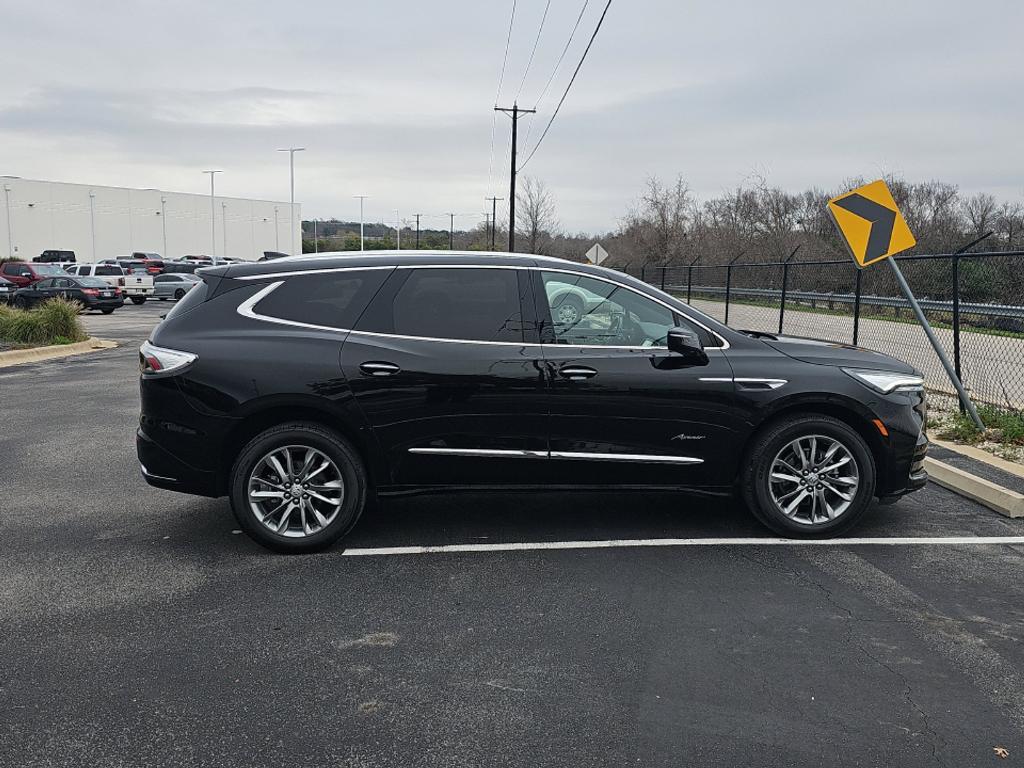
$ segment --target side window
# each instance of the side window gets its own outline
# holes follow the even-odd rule
[[[286,278],[284,283],[273,291],[254,308],[257,314],[312,325],[341,329],[350,329],[389,274],[389,270],[366,270],[302,275]]]
[[[541,273],[544,295],[550,311],[552,334],[545,334],[548,342],[574,345],[659,347],[667,345],[667,331],[683,323],[678,315],[670,309],[651,299],[623,286],[581,275],[545,271]]]
[[[3,266],[2,273],[9,275],[19,275],[19,268],[17,264],[11,263],[5,263]]]
[[[172,275],[167,275],[162,274],[156,276],[154,279],[154,283],[173,282]]]
[[[416,337],[472,341],[524,342],[524,328],[521,307],[518,271],[513,269],[483,268],[442,268],[397,269],[392,280],[360,321],[359,330]]]
[[[36,290],[48,289],[54,287],[55,279],[49,278],[38,281],[35,285]]]

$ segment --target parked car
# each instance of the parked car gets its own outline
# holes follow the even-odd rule
[[[36,263],[76,263],[76,257],[75,252],[70,250],[61,250],[52,249],[46,250],[32,260]]]
[[[17,288],[17,285],[13,282],[3,277],[0,277],[0,304],[5,304],[10,303]]]
[[[66,271],[60,266],[56,264],[43,263],[13,262],[8,261],[0,265],[0,275],[15,284],[19,288],[24,287],[50,276],[57,276],[66,275]]]
[[[257,261],[265,261],[274,260],[280,258],[285,258],[290,255],[285,253],[274,251],[264,251],[262,256]]]
[[[134,304],[139,305],[143,304],[147,298],[154,294],[154,278],[140,271],[128,273],[119,265],[106,263],[79,265],[66,268],[69,273],[78,276],[84,276],[99,277],[112,286],[120,288],[122,295],[130,299]]]
[[[192,262],[176,261],[165,261],[164,274],[193,274],[196,270],[204,265]]]
[[[255,540],[281,551],[309,551],[329,545],[352,529],[372,494],[404,493],[416,489],[543,487],[659,487],[725,499],[738,492],[760,521],[784,536],[834,536],[854,526],[876,497],[889,502],[926,484],[924,379],[910,366],[886,355],[835,343],[734,330],[640,280],[603,268],[540,256],[396,252],[204,268],[201,281],[167,315],[140,350],[142,413],[136,443],[144,477],[152,486],[211,496],[227,495],[240,524]],[[548,284],[583,292],[588,309],[572,323],[560,319],[549,298]]]
[[[181,300],[190,289],[200,282],[201,278],[193,274],[183,273],[164,273],[153,278],[155,289],[153,296],[163,301],[168,299]]]
[[[47,277],[27,287],[18,289],[15,294],[14,303],[17,307],[28,309],[54,297],[60,297],[81,303],[85,310],[99,310],[108,315],[125,303],[119,288],[111,286],[101,278],[66,275],[62,277]]]
[[[165,263],[160,254],[151,252],[134,252],[131,257],[132,260],[143,262],[149,274],[154,275],[160,274],[164,271]]]

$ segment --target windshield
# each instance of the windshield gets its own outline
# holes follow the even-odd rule
[[[36,273],[40,275],[67,275],[66,271],[60,265],[40,264],[35,267]]]

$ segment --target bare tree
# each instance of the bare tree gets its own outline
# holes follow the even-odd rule
[[[969,227],[968,234],[974,237],[979,237],[994,229],[999,212],[997,202],[994,196],[986,193],[979,193],[963,201],[963,210]]]
[[[545,184],[535,177],[525,177],[522,181],[520,190],[516,195],[516,229],[526,237],[528,253],[541,253],[545,251],[557,226],[554,201]]]
[[[627,215],[624,225],[624,234],[637,243],[646,260],[661,264],[674,263],[681,261],[688,226],[692,223],[695,212],[694,201],[687,183],[680,174],[671,186],[664,185],[655,177],[648,178],[645,189],[638,203]]]

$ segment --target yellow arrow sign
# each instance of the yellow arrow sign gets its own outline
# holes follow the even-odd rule
[[[836,197],[828,202],[827,208],[858,267],[863,268],[915,246],[916,241],[898,208],[889,189],[884,180],[878,180]]]

